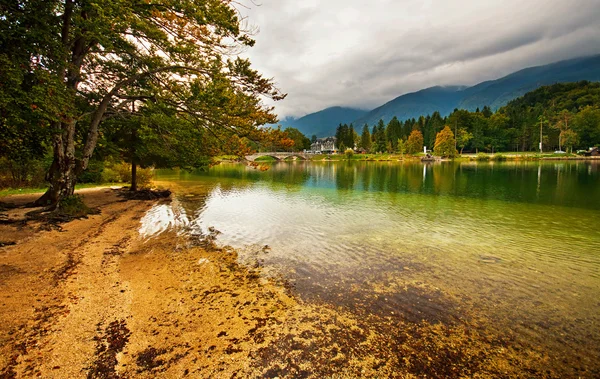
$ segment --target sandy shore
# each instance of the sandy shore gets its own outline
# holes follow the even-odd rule
[[[217,248],[208,243],[190,241],[168,233],[144,241],[139,236],[140,220],[155,201],[125,201],[112,189],[82,190],[86,204],[100,209],[102,213],[54,227],[33,221],[0,225],[0,240],[6,245],[0,248],[0,377],[87,378],[109,378],[126,377],[145,378],[346,377],[522,377],[525,373],[549,377],[556,376],[544,367],[544,360],[523,351],[517,352],[505,341],[482,333],[467,321],[452,325],[403,322],[399,319],[354,313],[325,304],[305,303],[294,297],[285,285],[264,279],[258,268],[239,265],[235,251]],[[25,203],[34,199],[32,194],[0,199],[6,202]],[[9,218],[23,217],[24,209],[8,211]]]

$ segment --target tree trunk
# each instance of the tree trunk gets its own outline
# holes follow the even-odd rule
[[[56,126],[58,129],[52,140],[54,153],[53,162],[46,177],[49,183],[49,188],[42,196],[32,204],[36,206],[49,206],[56,209],[59,200],[65,197],[73,195],[76,181],[76,173],[74,137],[76,121],[72,120]]]
[[[136,160],[132,160],[131,167],[131,185],[130,190],[133,191],[137,191],[137,165],[135,161]]]

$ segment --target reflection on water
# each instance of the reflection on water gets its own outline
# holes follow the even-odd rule
[[[239,165],[220,165],[201,175],[170,171],[159,175],[179,196],[172,208],[155,208],[149,219],[164,218],[163,222],[150,221],[154,232],[185,225],[194,234],[205,235],[213,227],[221,232],[217,241],[240,249],[243,260],[258,260],[271,272],[281,276],[293,285],[299,295],[312,301],[324,301],[365,314],[372,313],[415,321],[463,322],[468,317],[515,340],[536,345],[545,354],[587,367],[599,367],[600,325],[600,234],[597,223],[600,207],[600,177],[597,164],[587,162],[461,163],[414,164],[364,162],[304,163],[277,163],[269,171],[261,172]]]

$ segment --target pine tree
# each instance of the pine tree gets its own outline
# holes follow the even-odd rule
[[[362,131],[360,143],[360,147],[366,151],[366,152],[370,152],[371,148],[371,135],[369,131],[369,128],[367,124],[365,124]]]

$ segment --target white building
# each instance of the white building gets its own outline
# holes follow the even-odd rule
[[[337,151],[336,143],[337,141],[336,137],[327,137],[325,138],[318,138],[315,142],[311,144],[311,153],[336,153]]]

